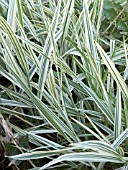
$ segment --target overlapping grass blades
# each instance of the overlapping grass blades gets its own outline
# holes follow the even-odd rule
[[[128,159],[125,154],[128,134],[128,106],[127,69],[128,65],[127,60],[127,55],[128,51],[126,41],[120,42],[116,40],[110,40],[110,44],[107,40],[100,38],[100,28],[102,16],[103,4],[103,0],[97,0],[91,3],[90,1],[55,0],[43,1],[40,0],[36,1],[10,1],[9,5],[7,0],[0,4],[9,6],[7,18],[0,17],[0,58],[2,62],[0,65],[0,78],[6,78],[8,83],[6,87],[0,85],[0,112],[6,120],[8,118],[8,123],[17,139],[19,139],[23,136],[28,138],[29,148],[23,148],[20,142],[15,145],[20,150],[20,154],[8,155],[11,160],[19,160],[48,159],[49,163],[43,164],[41,168],[36,164],[30,163],[33,168],[38,169],[44,169],[53,167],[57,169],[58,163],[65,168],[65,160],[69,168],[89,166],[93,169],[101,170],[106,162],[126,164]],[[104,45],[110,48],[110,52],[104,50]],[[23,122],[18,124],[15,120],[14,117]],[[124,69],[120,71],[120,66]],[[81,7],[79,10],[78,3]],[[13,16],[12,12],[16,13]]]

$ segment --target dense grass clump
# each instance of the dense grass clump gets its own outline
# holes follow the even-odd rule
[[[128,2],[124,0],[122,1],[90,0],[25,0],[2,0],[0,3],[0,140],[0,169],[25,169],[41,170],[46,169],[78,169],[89,169],[99,170],[108,169],[127,168],[128,154],[128,74],[128,38],[127,34],[128,28]]]

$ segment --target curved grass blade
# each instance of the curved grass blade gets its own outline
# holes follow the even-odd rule
[[[114,64],[107,54],[96,41],[96,45],[99,52],[103,60],[109,71],[115,80],[117,84],[117,86],[118,84],[120,88],[127,98],[128,98],[128,89],[123,79],[120,74],[116,68]]]

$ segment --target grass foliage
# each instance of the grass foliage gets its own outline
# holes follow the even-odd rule
[[[54,169],[76,169],[88,168],[100,170],[105,168],[107,162],[116,167],[122,166],[126,167],[128,159],[128,150],[127,146],[128,142],[128,88],[127,84],[128,76],[128,50],[127,27],[120,31],[121,24],[114,25],[117,19],[109,17],[110,13],[103,14],[110,7],[104,6],[104,0],[94,0],[90,1],[80,0],[23,0],[2,0],[0,3],[0,76],[1,83],[0,88],[0,114],[1,130],[0,134],[1,142],[1,167],[3,167],[3,163],[9,160],[9,165],[16,169],[27,162],[27,169],[40,170],[53,168]],[[116,4],[120,6],[115,17],[121,12],[122,22],[127,25],[128,14],[126,9],[128,5],[127,1],[119,2]],[[119,31],[119,37],[114,37],[108,28],[112,26]],[[103,27],[108,16],[106,29]]]

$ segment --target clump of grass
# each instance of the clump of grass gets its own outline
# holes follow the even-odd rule
[[[128,67],[127,50],[127,41],[125,35],[122,41],[105,36],[101,36],[102,32],[101,25],[103,9],[104,5],[103,0],[93,1],[79,1],[69,0],[65,1],[61,0],[37,1],[12,1],[1,1],[1,5],[7,13],[4,17],[0,16],[0,40],[1,44],[0,57],[1,61],[0,66],[0,71],[1,79],[6,78],[7,84],[0,84],[0,110],[2,119],[5,123],[1,125],[4,133],[1,136],[4,150],[9,142],[10,151],[8,148],[6,154],[10,161],[10,166],[13,165],[18,169],[19,165],[27,163],[29,168],[38,169],[40,170],[52,167],[56,169],[62,167],[72,169],[76,166],[78,168],[84,168],[84,167],[101,170],[108,161],[113,166],[125,166],[128,160],[127,155],[128,117],[128,104],[127,71]]]

